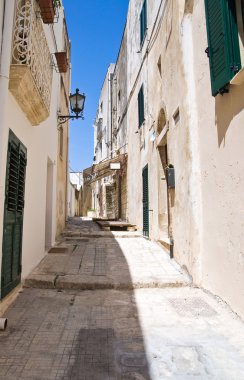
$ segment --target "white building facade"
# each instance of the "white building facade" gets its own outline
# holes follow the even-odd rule
[[[65,91],[69,93],[69,87],[64,85],[62,70],[53,54],[61,51],[65,54],[66,29],[64,11],[62,6],[50,10],[50,19],[44,20],[41,7],[42,2],[35,0],[6,0],[0,2],[0,44],[1,48],[0,59],[0,138],[1,144],[0,159],[0,244],[2,248],[0,261],[1,279],[1,300],[7,295],[23,280],[45,255],[46,251],[55,241],[57,218],[57,159],[59,152],[59,128],[57,114],[60,109],[60,100],[61,86],[65,87]],[[64,195],[59,206],[66,211],[66,196]],[[65,195],[67,189],[67,182],[65,178],[62,191]],[[69,70],[67,58],[64,62],[65,70]]]
[[[242,150],[244,115],[244,56],[243,5],[241,1],[218,1],[130,0],[126,25],[113,77],[113,95],[112,99],[114,144],[121,145],[118,135],[124,132],[123,142],[128,153],[126,218],[140,229],[145,237],[161,242],[168,248],[170,253],[192,275],[194,283],[205,288],[218,295],[228,302],[237,313],[244,317],[244,248],[243,201],[244,165]]]

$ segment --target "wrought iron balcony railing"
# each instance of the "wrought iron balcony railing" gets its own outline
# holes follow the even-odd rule
[[[42,23],[39,6],[36,0],[16,0],[16,11],[13,34],[12,53],[12,58],[10,72],[10,89],[22,109],[26,114],[32,125],[38,124],[46,119],[49,114],[51,96],[52,76],[52,63],[51,56]]]

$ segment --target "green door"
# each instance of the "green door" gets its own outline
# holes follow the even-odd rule
[[[148,165],[146,165],[143,169],[142,173],[143,191],[143,235],[149,237],[149,199],[148,180]]]
[[[27,150],[14,134],[10,130],[9,137],[6,174],[5,204],[4,213],[3,239],[2,254],[1,292],[1,298],[7,295],[21,280],[21,261],[22,241],[23,221],[24,201],[25,179],[26,166],[27,160],[26,161]]]

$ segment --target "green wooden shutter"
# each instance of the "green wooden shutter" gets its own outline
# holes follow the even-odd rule
[[[138,120],[139,128],[140,128],[145,118],[144,111],[144,92],[143,85],[142,85],[138,94]]]
[[[148,237],[149,235],[149,195],[148,176],[148,165],[146,165],[143,169],[142,173],[143,189],[143,235]]]
[[[6,176],[5,201],[4,221],[3,242],[2,268],[1,281],[1,297],[3,297],[9,293],[20,281],[21,275],[21,261],[22,241],[23,221],[24,199],[25,184],[26,160],[26,149],[12,132],[10,130],[7,161]]]
[[[219,93],[223,93],[226,92],[226,86],[234,76],[241,68],[240,57],[237,23],[236,16],[235,1],[231,0],[205,0],[206,21],[208,41],[208,52],[210,64],[210,71],[212,91],[212,95],[215,96]]]
[[[143,43],[147,28],[147,5],[146,0],[145,0],[143,4],[140,16],[140,43],[142,46],[142,42]]]

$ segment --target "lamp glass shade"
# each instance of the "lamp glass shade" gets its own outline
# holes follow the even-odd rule
[[[79,90],[77,89],[75,94],[70,95],[70,104],[72,112],[78,114],[82,112],[84,108],[85,96],[84,94],[79,94]]]

